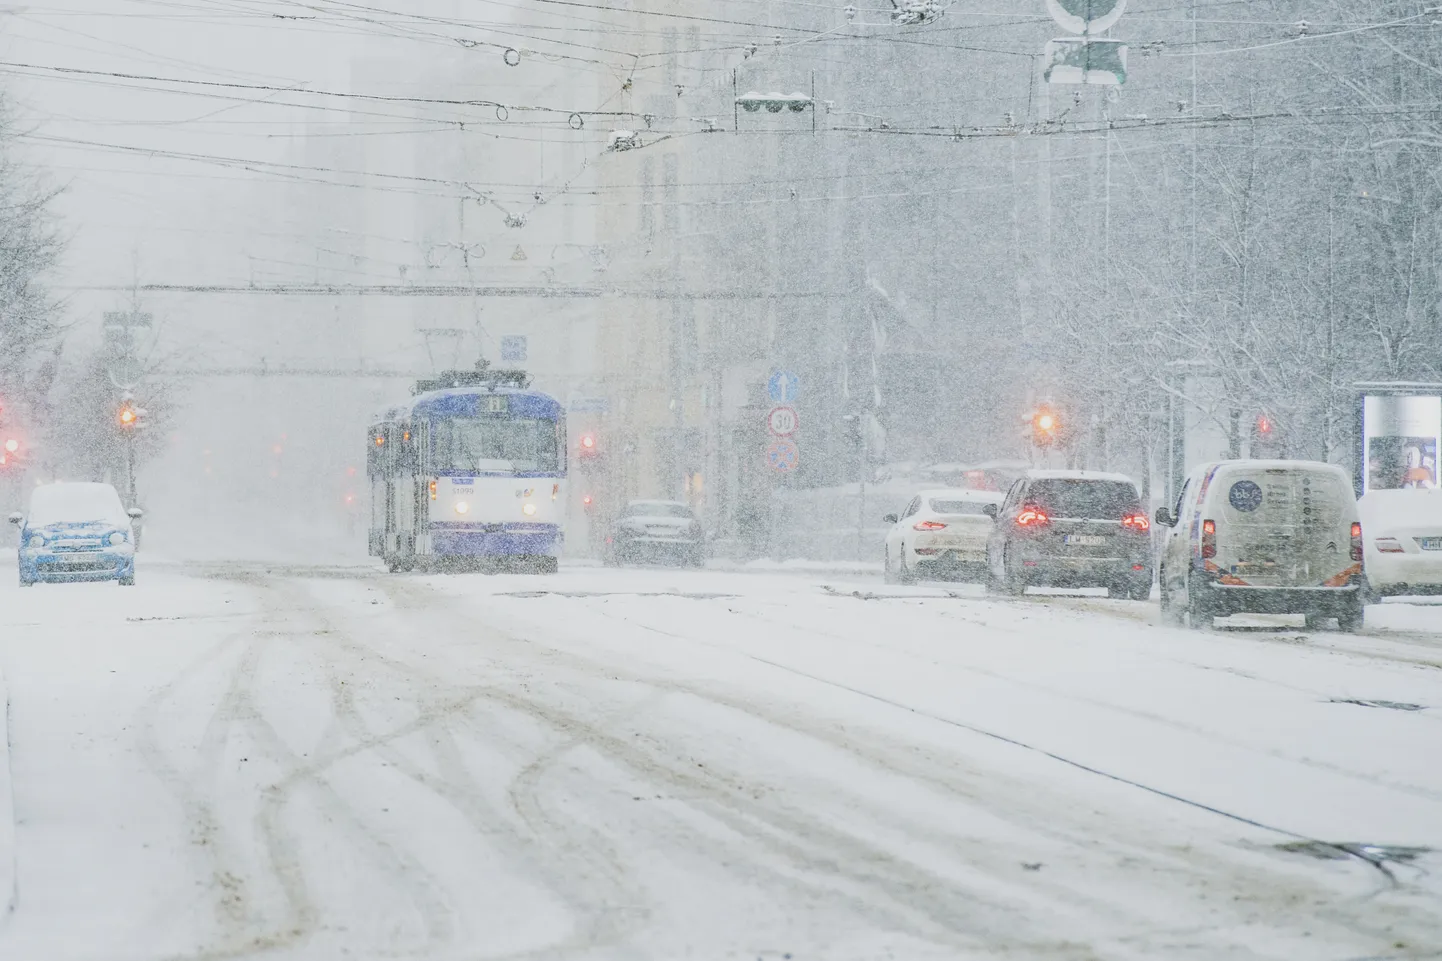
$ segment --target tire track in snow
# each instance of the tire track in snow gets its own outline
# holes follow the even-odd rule
[[[786,831],[799,838],[814,837],[821,833],[813,822],[803,819],[788,824],[772,821],[763,825],[729,822],[740,832],[755,839],[760,845],[775,845],[784,840]],[[846,864],[871,866],[875,862],[892,858],[889,852],[884,852],[878,857],[874,850],[857,850],[852,838],[831,836],[824,839],[820,847],[824,857],[829,856],[835,861],[837,852],[844,852]],[[758,713],[754,703],[739,703],[727,697],[718,698],[714,692],[701,691],[681,685],[659,682],[659,686],[693,694],[754,715]],[[585,666],[591,673],[657,685],[655,678],[638,678],[632,673],[599,662],[585,662]],[[796,861],[813,870],[818,867],[814,853],[796,846],[789,853]],[[930,876],[922,880],[918,879],[907,891],[911,892],[947,885],[947,880]],[[1156,865],[1159,860],[1155,849],[1132,849],[1137,858]],[[758,805],[749,797],[741,807],[743,815],[765,819],[765,815],[758,815]],[[779,726],[796,729],[795,719],[763,715],[764,719]],[[1059,889],[1056,893],[1057,899],[1085,899],[1085,894],[1072,889]],[[964,932],[969,935],[988,930],[989,925],[983,922],[965,925]],[[1017,863],[1014,858],[993,865],[999,873],[1007,868],[1014,872]],[[987,913],[989,921],[993,921],[1007,912],[994,905]],[[1236,876],[1239,866],[1233,862],[1214,867],[1225,867],[1227,873]],[[1189,873],[1195,873],[1196,863],[1181,864],[1179,859],[1176,868],[1185,867]],[[419,605],[421,612],[434,611],[433,605],[424,602]],[[963,854],[974,860],[979,852],[968,848]],[[1033,829],[1040,823],[1045,823],[1044,818],[1027,826]],[[1052,815],[1065,806],[1060,804],[1050,810]],[[1004,940],[1004,936],[993,935],[993,943]],[[847,742],[843,747],[855,751],[855,745]],[[549,656],[554,659],[560,653],[550,649]],[[873,889],[870,893],[873,899],[880,891]],[[1096,842],[1084,837],[1080,843]],[[813,734],[811,730],[802,728],[802,733]],[[677,640],[694,640],[676,635]],[[1007,934],[1011,934],[1015,927],[1008,926]],[[1078,844],[1078,839],[1074,837],[1067,839]],[[517,637],[511,636],[507,640],[518,641]],[[572,660],[576,660],[575,655],[565,655]],[[1133,914],[1128,920],[1138,920]],[[1259,899],[1266,900],[1266,895],[1260,895]],[[954,909],[954,904],[948,904],[947,908]],[[1128,845],[1117,845],[1125,850]],[[954,942],[958,948],[964,944]]]
[[[1279,866],[1270,882],[1257,883],[1261,880],[1246,873],[1270,866],[1261,861],[1245,866],[1232,861],[1224,862],[1212,858],[1209,865],[1216,876],[1227,878],[1231,888],[1251,891],[1258,900],[1265,901],[1275,897],[1288,904],[1309,897],[1336,901],[1335,892],[1316,888],[1311,879],[1283,875]],[[1368,914],[1384,916],[1375,920],[1354,916],[1342,927],[1350,933],[1379,938],[1387,937],[1385,922],[1413,922],[1417,919],[1404,913],[1391,912],[1390,919],[1385,917],[1389,912],[1373,904],[1368,906]],[[1146,862],[1156,862],[1156,848],[1139,849],[1134,846],[1135,834],[1133,830],[1126,839],[1112,838],[1105,842],[1129,851],[1128,856]],[[663,634],[676,640],[715,646],[713,642],[671,633],[642,625],[635,626]],[[1293,887],[1293,893],[1278,896],[1272,889],[1273,885],[1285,882]],[[627,620],[604,610],[602,605],[588,604],[588,609],[612,619]],[[1198,852],[1188,852],[1189,867],[1195,872]],[[743,657],[749,656],[743,651],[721,646],[726,652]],[[1300,893],[1307,888],[1314,888],[1311,895]],[[1065,808],[1052,807],[1053,818],[1056,810]],[[1080,840],[1084,843],[1086,837],[1083,833]],[[784,719],[779,724],[788,724]]]

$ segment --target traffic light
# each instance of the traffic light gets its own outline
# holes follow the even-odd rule
[[[1257,413],[1253,426],[1250,449],[1251,457],[1262,459],[1279,458],[1284,455],[1285,441],[1276,422],[1268,413]]]
[[[116,415],[118,427],[127,432],[142,429],[147,426],[145,420],[146,410],[138,406],[132,397],[126,395],[121,399]]]
[[[1059,413],[1052,408],[1044,405],[1035,410],[1030,418],[1033,444],[1040,448],[1048,448],[1057,444],[1060,438],[1062,427],[1062,419]]]
[[[22,444],[19,438],[14,436],[6,436],[4,440],[0,445],[0,469],[16,464],[19,460]]]
[[[578,443],[578,454],[583,459],[593,459],[599,456],[601,451],[598,435],[592,431],[586,431],[579,436]]]

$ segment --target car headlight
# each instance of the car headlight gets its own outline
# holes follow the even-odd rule
[[[116,531],[109,535],[107,542],[109,546],[114,547],[124,543],[128,541],[128,537],[124,532]]]
[[[464,515],[468,513],[469,509],[469,504],[464,501],[459,501],[455,503],[454,508],[455,512],[460,515]]]
[[[528,503],[523,504],[522,511],[526,516],[533,516],[537,513],[537,509],[534,503]]]
[[[27,540],[27,545],[29,548],[36,549],[43,548],[46,542],[43,536],[37,534],[32,536]]]

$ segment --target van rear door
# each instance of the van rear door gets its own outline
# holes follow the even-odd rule
[[[1350,528],[1355,516],[1355,501],[1349,486],[1341,472],[1306,467],[1266,468],[1239,467],[1227,470],[1214,486],[1210,507],[1203,512],[1217,516],[1217,566],[1248,585],[1274,587],[1319,587],[1347,573],[1353,562],[1350,557]]]

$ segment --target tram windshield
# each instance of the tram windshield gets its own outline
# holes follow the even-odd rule
[[[561,470],[562,443],[556,421],[544,419],[474,418],[461,417],[433,421],[432,428],[434,470],[441,471],[513,472],[522,473],[555,473]]]

